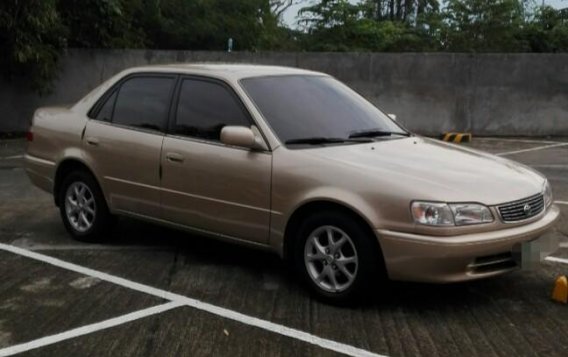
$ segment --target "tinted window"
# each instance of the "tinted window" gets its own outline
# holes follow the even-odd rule
[[[240,82],[278,136],[283,143],[289,140],[317,137],[348,138],[351,134],[371,130],[375,130],[404,133],[402,129],[379,110],[355,92],[340,82],[330,77],[293,75],[287,76],[258,77],[245,79]]]
[[[97,120],[105,121],[109,122],[112,120],[112,116],[115,102],[117,95],[117,91],[115,91],[104,103],[96,117]]]
[[[173,129],[174,133],[212,140],[219,140],[221,129],[227,125],[250,126],[251,123],[234,94],[227,88],[221,84],[202,80],[191,80],[187,79],[183,81],[181,86],[175,124]]]
[[[119,91],[114,110],[113,123],[163,131],[170,103],[170,97],[174,79],[162,77],[135,77],[123,83]]]

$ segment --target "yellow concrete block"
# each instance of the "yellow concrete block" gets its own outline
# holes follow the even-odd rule
[[[552,295],[552,299],[555,301],[566,304],[568,303],[568,281],[566,277],[567,276],[561,276],[557,278]]]
[[[450,132],[446,133],[443,133],[441,137],[442,140],[448,142],[460,143],[465,142],[471,142],[472,140],[472,134],[470,133],[463,133]]]

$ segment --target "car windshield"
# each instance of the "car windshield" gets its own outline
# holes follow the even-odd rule
[[[324,143],[326,138],[330,138],[329,143],[351,143],[364,141],[347,140],[354,137],[361,138],[367,137],[371,138],[395,135],[410,135],[387,116],[358,94],[342,83],[330,77],[309,75],[289,75],[285,76],[254,77],[241,80],[241,84],[281,141],[290,144],[304,144],[312,142]]]

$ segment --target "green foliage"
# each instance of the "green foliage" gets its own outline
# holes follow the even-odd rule
[[[143,47],[145,38],[143,30],[135,24],[134,17],[135,11],[141,8],[141,1],[125,0],[59,0],[57,6],[58,11],[68,32],[68,43],[69,47],[90,48],[132,48]]]
[[[568,52],[568,11],[562,12],[549,7],[535,8],[533,0],[445,0],[441,6],[438,0],[365,0],[357,4],[344,0],[321,0],[301,10],[300,24],[304,25],[308,35],[303,42],[303,47],[308,50],[323,51],[432,51],[465,52]]]
[[[416,17],[426,13],[437,12],[439,9],[439,4],[438,0],[364,0],[363,3],[368,11],[367,15],[368,17],[379,21],[384,20],[401,22],[402,21],[413,21]]]
[[[300,51],[304,49],[301,46],[301,40],[305,35],[305,33],[282,26],[280,24],[281,19],[272,12],[266,13],[262,20],[262,26],[257,45],[259,50],[286,51]]]
[[[378,20],[368,17],[376,12],[376,4],[370,1],[359,4],[353,4],[345,0],[324,0],[314,5],[303,9],[299,12],[302,17],[300,23],[306,26],[309,35],[305,42],[305,49],[315,51],[422,51],[435,49],[435,44],[427,38],[429,27],[413,26],[408,22],[409,18],[394,20]],[[422,13],[414,18],[416,23],[425,19],[426,14]]]
[[[0,4],[0,47],[3,53],[0,57],[0,68],[5,78],[10,79],[17,77],[24,77],[32,87],[40,91],[45,91],[49,89],[49,84],[55,75],[60,51],[65,45],[65,33],[55,6],[55,0],[3,0]]]
[[[528,51],[533,52],[568,52],[568,16],[550,7],[542,7],[536,11],[533,18],[521,32],[519,37],[526,42]]]
[[[234,38],[234,50],[253,50],[258,48],[258,44],[263,31],[263,25],[270,13],[267,1],[261,0],[200,0],[196,1],[178,0],[162,0],[160,8],[160,24],[152,41],[152,47],[161,48],[191,49],[198,50],[226,50],[228,38]]]
[[[516,37],[518,31],[523,23],[523,6],[518,0],[448,0],[443,13],[445,24],[442,37],[444,49],[456,52],[511,52],[518,51],[521,46]]]

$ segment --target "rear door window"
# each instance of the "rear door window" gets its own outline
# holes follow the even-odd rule
[[[112,118],[112,123],[129,126],[153,130],[164,131],[169,110],[172,91],[175,83],[175,77],[137,76],[127,80],[123,83],[118,91],[113,113]],[[104,111],[107,103],[100,112]]]

